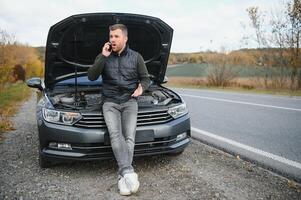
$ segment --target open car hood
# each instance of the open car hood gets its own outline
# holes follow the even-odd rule
[[[77,76],[83,76],[87,74],[87,70],[93,63],[96,57],[102,50],[103,44],[109,40],[109,26],[116,23],[121,23],[126,25],[128,29],[128,43],[130,48],[137,51],[143,56],[149,73],[157,83],[162,83],[164,79],[172,41],[173,29],[163,21],[157,18],[149,16],[124,13],[90,13],[71,16],[59,22],[51,27],[48,34],[46,49],[45,68],[45,83],[46,87],[50,87],[54,84],[62,80],[73,77],[77,74]]]

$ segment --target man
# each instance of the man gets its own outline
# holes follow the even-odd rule
[[[138,108],[137,101],[137,97],[141,95],[148,87],[150,83],[148,72],[141,55],[137,52],[130,49],[127,44],[128,37],[127,28],[124,24],[116,24],[109,27],[110,33],[109,32],[110,37],[109,42],[105,43],[102,49],[102,53],[96,57],[94,64],[88,71],[88,78],[91,80],[96,80],[102,73],[103,87],[103,92],[104,102],[102,108],[105,121],[109,132],[112,148],[119,168],[118,173],[118,188],[121,195],[129,195],[138,191],[139,185],[138,176],[134,171],[132,164],[134,150],[136,129]]]

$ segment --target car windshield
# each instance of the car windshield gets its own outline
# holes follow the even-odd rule
[[[77,85],[80,86],[101,86],[102,84],[102,79],[101,75],[97,80],[94,81],[90,81],[87,76],[81,76],[83,77],[78,77],[77,80]],[[62,86],[69,85],[67,86],[74,85],[75,85],[75,78],[69,78],[71,79],[67,79],[59,82],[54,85],[57,86]]]

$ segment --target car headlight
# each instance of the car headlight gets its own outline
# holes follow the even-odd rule
[[[183,103],[179,105],[168,109],[168,113],[175,119],[184,115],[188,113],[188,110],[186,106],[186,103]]]
[[[78,121],[81,117],[82,116],[78,113],[74,112],[66,112],[58,111],[51,109],[43,108],[43,117],[46,121],[54,123],[69,125],[71,125]]]

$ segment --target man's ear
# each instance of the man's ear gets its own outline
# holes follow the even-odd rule
[[[128,41],[128,37],[126,35],[125,40],[126,43]]]

